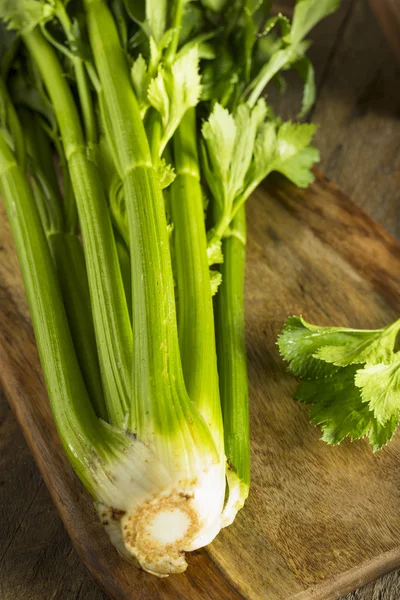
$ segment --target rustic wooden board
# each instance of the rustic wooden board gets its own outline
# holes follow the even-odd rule
[[[317,322],[372,327],[388,322],[400,313],[400,245],[323,177],[307,191],[300,191],[279,179],[260,189],[249,203],[249,239],[246,295],[252,435],[252,494],[233,526],[225,530],[207,549],[191,554],[187,573],[160,581],[123,562],[112,548],[96,519],[90,500],[66,462],[57,439],[43,385],[17,262],[4,212],[0,208],[0,378],[55,503],[76,548],[97,583],[113,600],[202,599],[324,600],[333,599],[400,565],[400,471],[399,467],[400,435],[386,448],[374,456],[365,441],[330,449],[319,440],[319,432],[308,424],[308,408],[290,400],[296,382],[286,373],[275,346],[276,334],[287,315],[300,313]]]
[[[398,0],[370,0],[370,4],[379,22],[381,27],[387,38],[390,45],[395,53],[398,60],[400,60],[400,41],[399,37],[400,25],[400,5]]]

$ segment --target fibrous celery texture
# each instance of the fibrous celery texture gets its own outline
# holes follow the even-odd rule
[[[282,77],[282,71],[294,66],[304,80],[303,115],[313,102],[314,84],[312,67],[305,54],[309,44],[304,39],[313,25],[336,8],[337,0],[298,0],[291,23],[281,15],[271,16],[269,3],[171,0],[123,1],[0,0],[1,35],[0,136],[0,186],[17,248],[48,393],[58,433],[71,464],[94,499],[103,524],[119,552],[159,577],[186,569],[185,552],[208,544],[222,528],[232,522],[248,495],[250,475],[248,393],[244,332],[245,201],[268,174],[276,170],[302,187],[314,180],[310,169],[318,159],[318,151],[310,145],[315,126],[281,121],[260,95],[268,83]],[[61,185],[55,171],[55,161],[61,166]]]

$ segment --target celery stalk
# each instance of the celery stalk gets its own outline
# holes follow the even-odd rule
[[[63,213],[63,204],[54,169],[49,141],[37,120],[22,110],[22,122],[28,159],[28,169],[31,175],[34,195],[56,269],[58,279],[78,359],[89,394],[97,415],[106,420],[107,414],[102,386],[91,307],[85,260],[81,244],[75,232],[76,224],[68,221]]]
[[[112,423],[119,426],[124,424],[129,408],[130,384],[130,368],[132,357],[132,339],[129,318],[112,227],[100,176],[95,165],[88,158],[76,106],[58,60],[52,48],[37,28],[23,35],[24,42],[38,67],[50,97],[57,118],[78,208],[85,251],[90,293],[103,386],[108,413]]]
[[[90,398],[97,415],[107,421],[107,409],[105,404],[97,352],[93,319],[90,307],[90,297],[84,256],[80,241],[75,234],[63,232],[52,232],[47,235],[48,241],[56,269],[62,295],[78,359]]]
[[[231,224],[230,236],[223,239],[223,249],[224,261],[220,268],[222,275],[222,282],[215,300],[218,367],[225,440],[225,450],[228,462],[227,479],[230,491],[227,505],[224,510],[224,526],[231,524],[237,512],[243,505],[248,495],[250,480],[250,447],[247,367],[245,341],[244,298],[244,283],[246,231],[245,209],[243,206]]]
[[[170,490],[167,502],[162,488],[155,505],[157,527],[147,532],[158,552],[144,554],[143,540],[135,533],[135,546],[131,544],[132,551],[144,568],[161,573],[183,570],[186,564],[183,560],[171,566],[171,558],[175,553],[199,547],[214,537],[221,526],[220,519],[226,481],[221,468],[223,458],[216,448],[213,436],[203,418],[189,398],[184,383],[178,340],[171,261],[165,211],[161,189],[154,170],[150,150],[115,23],[107,4],[100,0],[86,0],[85,5],[90,43],[102,88],[105,111],[110,116],[111,132],[123,185],[129,225],[133,298],[132,322],[135,348],[132,372],[132,400],[128,428],[153,449],[157,457],[162,461],[175,484],[183,487],[190,502],[176,501],[174,488]],[[168,530],[168,546],[164,543],[161,528]],[[121,532],[125,540],[134,534],[129,527],[128,532]],[[171,528],[172,522],[177,523],[175,534]],[[216,430],[221,426],[213,423]]]
[[[171,187],[170,200],[174,229],[173,233],[176,267],[179,343],[185,381],[190,399],[194,402],[210,427],[217,425],[216,434],[222,434],[220,399],[219,395],[214,328],[214,320],[207,252],[207,244],[204,217],[203,197],[200,182],[200,174],[197,150],[197,139],[195,115],[194,109],[189,109],[183,119],[174,137],[174,161],[176,169],[176,178]],[[222,435],[220,439],[215,440],[223,453]]]
[[[130,319],[132,319],[132,295],[131,272],[131,263],[129,250],[124,240],[115,228],[114,233],[121,272],[124,288]]]
[[[108,461],[108,447],[112,447],[115,437],[112,431],[102,426],[95,414],[91,404],[77,359],[54,267],[47,242],[29,185],[23,171],[6,143],[4,136],[0,131],[0,187],[15,242],[29,304],[37,344],[47,388],[55,420],[65,452],[78,475],[90,492],[97,498],[96,467]],[[124,446],[123,437],[119,445],[121,450]],[[119,451],[116,445],[115,452]]]

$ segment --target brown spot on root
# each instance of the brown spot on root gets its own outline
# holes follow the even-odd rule
[[[189,493],[180,492],[179,495],[181,497],[187,500],[192,499],[194,496],[193,492]]]
[[[106,526],[110,524],[110,521],[114,521],[119,522],[126,513],[126,511],[112,507],[107,507],[106,509],[101,512],[100,517],[102,524]]]
[[[232,463],[229,458],[227,459],[228,469],[236,474],[237,470],[236,468]]]
[[[126,511],[124,510],[118,509],[111,507],[111,518],[116,521],[120,521],[122,517],[126,514]]]

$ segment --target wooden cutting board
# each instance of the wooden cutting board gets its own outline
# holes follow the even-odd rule
[[[250,498],[232,526],[223,531],[209,547],[188,557],[189,567],[185,574],[158,580],[123,561],[112,548],[98,522],[90,500],[65,459],[55,431],[42,380],[19,269],[4,210],[0,207],[0,379],[71,539],[96,582],[112,600],[241,600],[334,599],[400,565],[400,434],[375,456],[365,440],[332,448],[319,441],[320,432],[308,423],[308,408],[290,399],[296,384],[280,360],[275,343],[278,331],[288,315],[301,313],[312,322],[370,328],[390,322],[400,313],[400,245],[321,175],[308,191],[300,191],[279,178],[261,187],[248,204],[249,231],[246,298],[252,437],[252,486]]]

